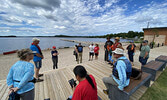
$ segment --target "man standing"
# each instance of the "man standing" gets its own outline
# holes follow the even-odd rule
[[[93,60],[94,53],[94,49],[95,47],[93,43],[89,46],[89,51],[90,49],[89,54],[89,62],[91,60]],[[91,58],[92,55],[92,59]]]
[[[41,79],[38,78],[44,74],[39,74],[39,71],[42,66],[42,59],[44,58],[41,50],[39,46],[38,45],[40,41],[41,40],[37,38],[33,38],[32,40],[33,42],[30,47],[31,51],[32,50],[34,54],[33,62],[34,60],[35,68],[35,77],[37,80],[36,79],[37,82],[44,81]]]
[[[113,44],[113,43],[110,39],[110,37],[107,37],[107,41],[106,41],[104,46],[105,54],[104,60],[107,61],[108,61],[108,54],[107,45],[111,44],[112,46]]]
[[[82,57],[83,47],[80,42],[78,46],[77,45],[78,54],[79,58],[78,56],[78,65],[80,60],[80,63],[82,63]]]
[[[133,41],[130,41],[130,43],[127,47],[126,49],[128,50],[128,56],[130,61],[132,65],[133,67],[134,65],[133,61],[134,63],[134,58],[133,58],[136,50],[136,46]]]
[[[142,45],[139,57],[139,63],[140,61],[141,65],[145,65],[146,64],[149,57],[150,47],[148,45],[148,41],[146,40],[145,39],[142,43]]]
[[[114,56],[117,60],[117,61],[114,65],[112,75],[111,73],[110,77],[105,77],[102,79],[107,89],[108,90],[104,90],[102,91],[106,94],[108,94],[109,84],[115,85],[118,86],[119,89],[122,90],[124,89],[124,87],[128,86],[130,81],[131,71],[132,73],[132,67],[130,61],[124,56],[124,52],[123,49],[119,48],[116,48],[114,52],[113,50],[113,54]]]

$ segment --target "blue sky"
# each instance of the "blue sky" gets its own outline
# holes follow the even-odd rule
[[[64,35],[103,35],[111,33],[115,33],[132,31],[136,31],[140,32],[142,29],[147,27],[147,23],[149,22],[150,27],[167,27],[167,0],[1,0],[0,5],[0,36],[12,35],[21,36],[51,36],[63,34]]]

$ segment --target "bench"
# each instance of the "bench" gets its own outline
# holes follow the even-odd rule
[[[165,62],[166,65],[167,61],[167,56],[161,55],[154,60],[157,61]]]
[[[164,67],[165,69],[166,64],[164,62],[156,61],[153,60],[147,63],[147,64],[142,66],[142,68],[141,68],[143,72],[146,72],[151,74],[152,75],[151,80],[154,81],[155,81],[156,75],[158,71],[162,71],[163,69]]]
[[[143,86],[149,87],[151,78],[151,74],[143,72],[142,75],[141,79],[139,80],[130,79],[130,83],[129,86],[125,87],[123,91],[119,90],[117,86],[113,85],[110,85],[109,88],[109,96],[110,100],[129,100],[130,96],[138,89],[142,86],[145,85]]]

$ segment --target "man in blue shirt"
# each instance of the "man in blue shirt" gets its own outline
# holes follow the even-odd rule
[[[37,80],[37,82],[42,81],[44,80],[40,79],[39,80],[39,76],[43,75],[38,73],[40,72],[39,71],[42,66],[42,59],[44,58],[41,50],[39,46],[38,45],[40,41],[41,40],[37,38],[33,38],[32,40],[33,42],[30,47],[31,51],[32,50],[34,54],[33,62],[34,60],[35,68],[35,77]]]
[[[109,85],[111,84],[119,87],[118,88],[118,89],[123,90],[124,88],[125,87],[129,85],[130,79],[132,68],[132,66],[129,60],[124,56],[124,52],[123,49],[119,48],[116,48],[114,52],[113,50],[113,55],[115,59],[116,57],[117,61],[114,65],[112,75],[111,73],[110,77],[105,77],[102,79],[107,89],[108,90],[103,90],[104,93],[108,94]]]

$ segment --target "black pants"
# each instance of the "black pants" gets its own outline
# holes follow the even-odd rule
[[[133,56],[134,56],[133,53],[135,52],[128,52],[129,59],[132,63],[134,61]]]
[[[79,54],[75,53],[76,61],[78,60],[78,55]]]
[[[105,55],[104,60],[107,61],[108,61],[108,52],[109,51],[105,50]]]
[[[57,70],[58,68],[57,64],[58,62],[58,57],[54,58],[52,58],[53,65],[53,69],[55,69],[55,66]]]

